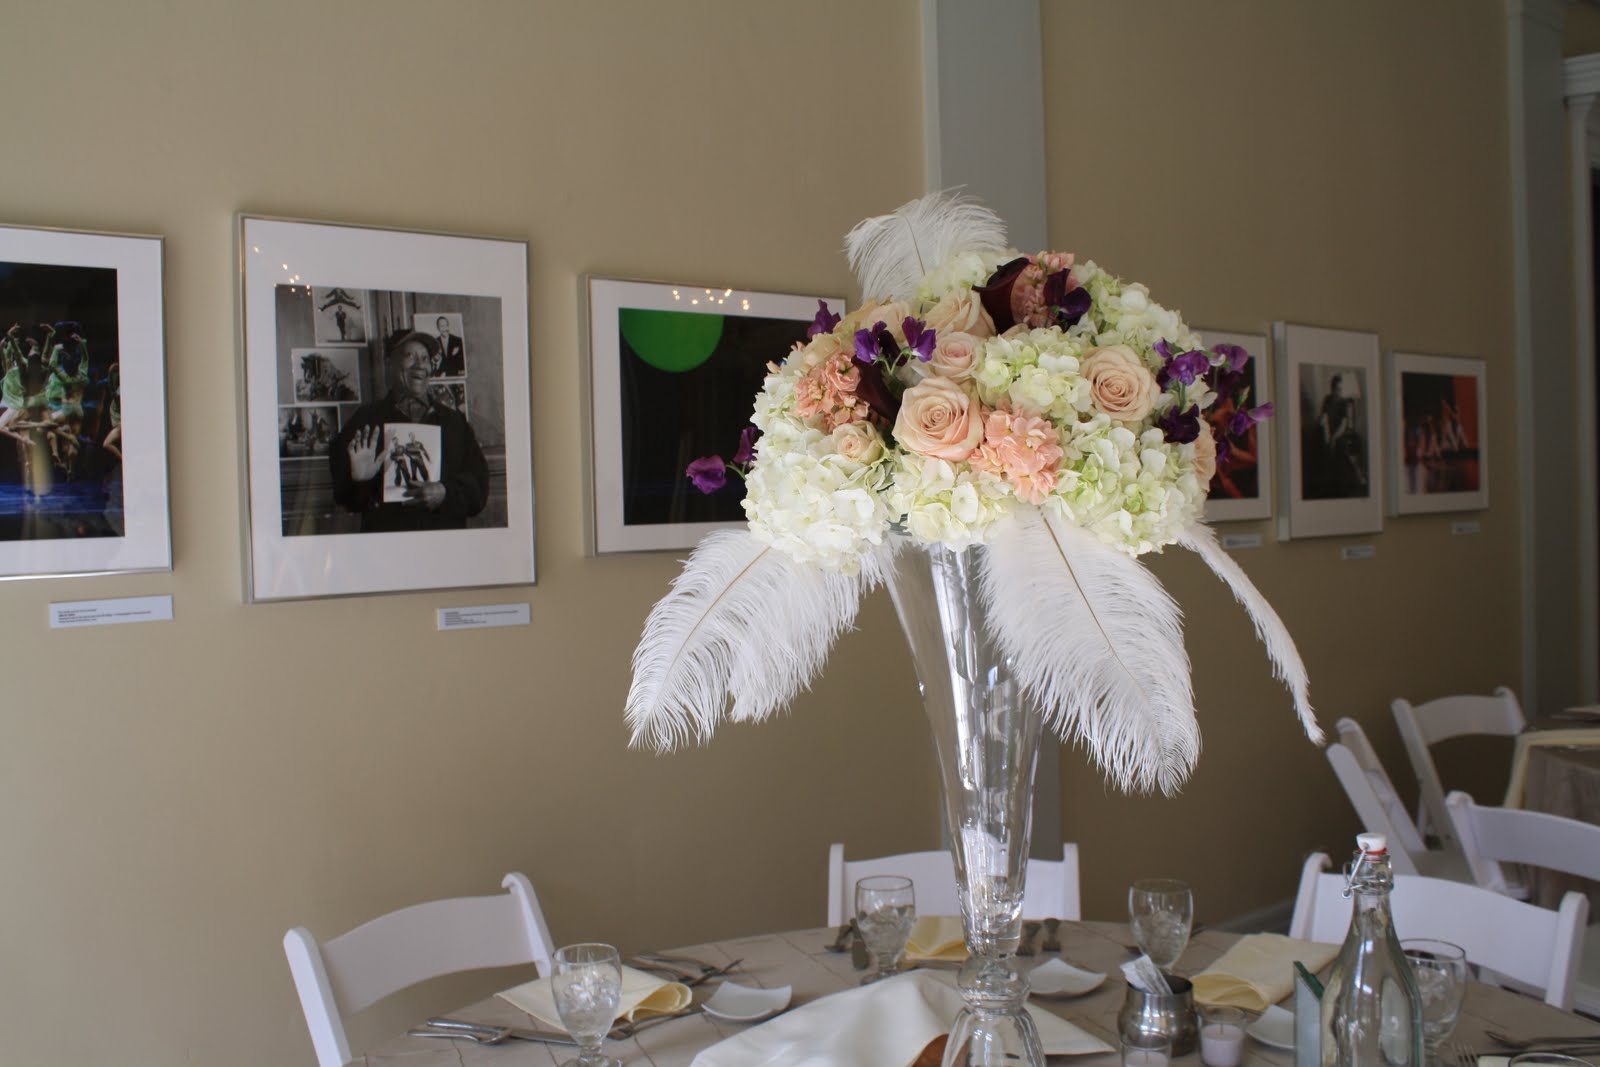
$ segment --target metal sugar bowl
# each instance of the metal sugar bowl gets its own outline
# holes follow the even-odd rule
[[[1129,984],[1118,1018],[1118,1030],[1124,1038],[1155,1037],[1171,1039],[1173,1057],[1182,1056],[1194,1051],[1197,1047],[1199,1026],[1193,998],[1193,985],[1188,979],[1168,974],[1165,978],[1173,992],[1169,994],[1146,993]]]

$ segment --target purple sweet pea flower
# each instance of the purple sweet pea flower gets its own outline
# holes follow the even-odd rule
[[[1270,402],[1253,409],[1240,409],[1231,416],[1228,427],[1229,433],[1236,437],[1241,437],[1248,432],[1250,428],[1265,419],[1273,416],[1275,410]]]
[[[1158,420],[1157,424],[1162,431],[1166,440],[1171,443],[1180,444],[1192,442],[1198,438],[1200,430],[1200,421],[1197,408],[1192,406],[1180,413],[1175,406]]]
[[[1172,346],[1169,342],[1163,339],[1155,343],[1153,347],[1154,351],[1162,358],[1164,362],[1170,362],[1174,355]]]
[[[930,361],[936,342],[936,331],[927,327],[922,321],[908,316],[903,322],[903,331],[908,348],[917,354],[920,361],[925,362]]]
[[[858,362],[869,365],[876,361],[880,352],[879,339],[887,330],[882,322],[876,324],[870,329],[858,329],[854,336],[854,357]]]
[[[811,338],[819,334],[830,333],[841,320],[841,316],[830,312],[825,301],[818,299],[818,312],[813,322],[808,328],[806,337]]]
[[[1172,358],[1162,372],[1165,380],[1162,384],[1175,380],[1186,386],[1194,384],[1210,367],[1209,357],[1203,351],[1189,351]]]
[[[687,467],[685,473],[699,492],[708,496],[722,489],[727,482],[726,465],[721,456],[713,455],[694,460]]]
[[[1223,357],[1223,363],[1230,371],[1237,372],[1242,371],[1250,358],[1248,351],[1241,346],[1229,344],[1219,344],[1212,347],[1211,351],[1215,354]]]
[[[1042,298],[1052,315],[1052,324],[1062,329],[1067,329],[1076,324],[1090,308],[1092,300],[1086,289],[1081,286],[1067,291],[1066,286],[1070,278],[1070,272],[1060,271],[1047,278],[1043,290]]]
[[[744,466],[753,461],[755,446],[762,432],[754,425],[748,425],[741,430],[738,447],[731,461],[734,465]]]

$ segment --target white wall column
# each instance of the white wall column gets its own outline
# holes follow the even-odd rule
[[[1574,387],[1578,437],[1578,465],[1577,486],[1579,501],[1577,546],[1579,559],[1576,585],[1579,593],[1579,697],[1585,704],[1600,701],[1600,535],[1597,497],[1595,371],[1596,359],[1592,199],[1595,159],[1600,150],[1600,138],[1592,132],[1593,106],[1600,93],[1600,54],[1569,59],[1564,64],[1572,212],[1575,366]]]
[[[1027,252],[1044,250],[1048,237],[1045,183],[1045,137],[1039,0],[922,0],[926,185],[927,190],[962,188],[1007,220],[1010,244]],[[1043,747],[1037,775],[1033,821],[1033,855],[1059,859],[1062,834],[1059,748],[1049,733]]]
[[[1566,0],[1506,0],[1513,242],[1513,298],[1516,315],[1516,371],[1522,597],[1522,702],[1532,715],[1575,703],[1579,695],[1580,600],[1595,593],[1577,588],[1579,505],[1573,489],[1579,474],[1578,416],[1571,398],[1576,375],[1571,294],[1572,272],[1570,190],[1561,42]]]

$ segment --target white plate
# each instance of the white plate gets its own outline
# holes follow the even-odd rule
[[[716,991],[703,1005],[705,1013],[730,1021],[744,1022],[760,1020],[784,1010],[790,1002],[792,991],[788,985],[772,989],[753,988],[725,981],[720,983]]]
[[[1246,1032],[1262,1043],[1275,1048],[1291,1050],[1295,1047],[1295,1016],[1293,1012],[1280,1006],[1274,1005],[1267,1008],[1261,1016],[1246,1027]]]
[[[1047,998],[1060,998],[1080,996],[1098,988],[1105,980],[1106,974],[1079,969],[1058,958],[1053,958],[1029,972],[1028,979],[1032,994]]]

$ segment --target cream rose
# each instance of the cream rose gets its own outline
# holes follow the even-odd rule
[[[982,440],[983,424],[979,403],[970,387],[947,378],[934,376],[906,390],[894,427],[894,436],[899,445],[910,452],[954,462],[966,459]]]
[[[831,437],[834,450],[845,459],[864,466],[877,462],[884,455],[884,444],[881,436],[872,422],[856,421],[839,426],[833,430]]]
[[[1150,414],[1161,393],[1155,378],[1132,349],[1123,344],[1090,350],[1081,362],[1080,373],[1090,386],[1091,399],[1095,408],[1121,422],[1136,422]]]
[[[1193,443],[1194,450],[1193,465],[1195,476],[1202,486],[1209,486],[1216,472],[1217,466],[1217,448],[1211,427],[1208,422],[1201,420],[1199,435]]]
[[[926,363],[915,359],[908,361],[904,368],[908,375],[904,380],[914,383],[931,376],[943,377],[958,381],[965,381],[972,378],[984,354],[984,341],[972,335],[958,332],[941,333],[937,337],[935,349]]]
[[[831,333],[816,335],[801,350],[801,360],[799,365],[805,370],[809,371],[844,350],[843,342]]]
[[[984,308],[978,295],[969,289],[958,289],[947,294],[923,316],[925,323],[942,335],[946,331],[967,334],[981,339],[995,335],[994,321]]]

